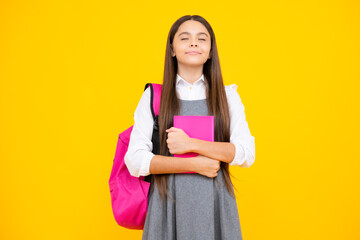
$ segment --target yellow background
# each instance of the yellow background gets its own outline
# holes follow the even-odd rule
[[[170,28],[176,19],[187,14],[199,14],[209,21],[215,31],[225,85],[236,83],[245,108],[247,120],[256,144],[256,160],[250,168],[231,167],[231,171],[238,179],[233,181],[237,189],[237,200],[243,236],[246,240],[279,239],[360,239],[359,225],[360,217],[359,158],[359,131],[360,29],[360,5],[358,1],[222,1],[218,2],[200,1],[62,1],[0,1],[0,132],[0,239],[141,239],[142,231],[124,229],[116,224],[112,214],[108,183],[118,134],[133,124],[133,113],[141,96],[145,83],[162,83],[166,39]]]

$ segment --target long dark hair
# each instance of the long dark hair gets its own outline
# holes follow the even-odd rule
[[[210,59],[207,60],[203,67],[203,72],[207,86],[207,90],[206,95],[209,114],[215,116],[215,141],[220,142],[230,142],[230,121],[229,112],[226,95],[223,82],[215,37],[214,33],[209,23],[202,17],[198,15],[185,15],[177,20],[172,26],[169,32],[167,40],[165,61],[163,82],[159,114],[159,128],[160,150],[160,155],[167,156],[172,156],[169,151],[166,143],[167,135],[165,130],[173,126],[173,116],[179,114],[179,102],[176,93],[176,86],[177,62],[176,57],[172,57],[171,53],[173,40],[175,34],[182,23],[189,20],[194,20],[203,24],[207,29],[211,38]],[[167,180],[168,174],[153,174],[153,184],[157,184],[161,197],[164,203],[164,191],[171,200],[167,190]],[[231,194],[235,196],[232,186],[229,169],[229,164],[222,161],[220,165],[225,178],[226,187]]]

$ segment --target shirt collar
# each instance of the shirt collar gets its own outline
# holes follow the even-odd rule
[[[186,84],[191,85],[191,84],[187,82],[178,74],[177,73],[176,80],[176,84],[178,84],[182,82],[184,82]],[[199,79],[194,82],[194,85],[198,83],[199,81],[199,83],[203,83],[205,82],[204,78],[204,74],[202,74]]]

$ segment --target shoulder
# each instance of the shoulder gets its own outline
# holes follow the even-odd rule
[[[229,85],[224,85],[226,93],[228,103],[230,111],[232,111],[235,109],[243,108],[242,100],[241,99],[239,94],[237,90],[238,86],[236,84],[233,84]]]
[[[148,87],[144,90],[143,95],[144,96],[150,96],[150,87]]]
[[[143,92],[141,98],[140,97],[140,102],[149,102],[151,97],[151,92],[150,87],[147,87]]]
[[[235,84],[230,84],[232,85],[224,85],[226,93],[227,94],[234,94],[232,93],[237,92],[237,87],[239,87]]]
[[[150,104],[151,92],[149,87],[145,89],[142,94],[139,101],[135,111],[135,114],[139,113],[141,114],[145,113],[142,111],[147,111],[149,108]]]
[[[226,94],[228,100],[230,100],[234,98],[240,98],[240,97],[237,91],[238,86],[235,84],[232,84],[228,85],[224,85],[225,90]]]

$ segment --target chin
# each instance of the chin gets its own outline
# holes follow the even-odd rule
[[[205,63],[201,62],[191,62],[187,63],[182,63],[183,66],[195,67],[199,67],[203,65]]]
[[[204,59],[193,59],[193,61],[187,59],[187,61],[182,61],[181,64],[184,65],[204,65],[202,64],[206,63],[206,59],[202,60]]]

